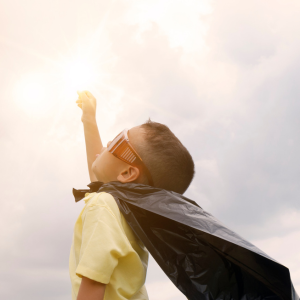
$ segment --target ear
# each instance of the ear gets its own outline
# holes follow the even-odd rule
[[[117,180],[123,183],[133,182],[137,180],[140,174],[140,170],[136,167],[130,165],[125,169],[117,176]]]

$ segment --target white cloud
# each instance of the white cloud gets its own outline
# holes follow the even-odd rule
[[[150,29],[152,23],[156,23],[160,28],[164,34],[166,34],[169,40],[171,48],[181,47],[188,52],[203,50],[205,47],[204,36],[207,31],[206,23],[201,21],[201,17],[211,13],[212,11],[211,0],[196,1],[168,0],[157,0],[149,2],[131,1],[131,6],[126,14],[125,20],[131,24],[138,24],[140,27],[138,35],[138,41],[143,42],[141,35],[142,32]]]

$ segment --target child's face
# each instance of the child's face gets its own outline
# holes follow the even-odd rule
[[[117,159],[114,155],[109,152],[108,152],[106,147],[103,147],[100,153],[96,155],[96,158],[92,166],[92,170],[99,181],[106,183],[106,182],[115,181],[117,180],[118,171],[120,166],[118,165],[120,164],[119,159]]]
[[[135,170],[131,168],[138,169],[133,167],[114,156],[112,153],[108,152],[107,148],[103,147],[100,153],[96,155],[96,158],[92,165],[92,169],[98,181],[104,182],[104,183],[112,181],[120,181],[119,176],[124,173],[127,177],[126,172],[130,173]],[[140,135],[142,129],[138,127],[135,127],[129,130],[128,134],[130,141],[137,142],[141,142],[141,133]],[[139,176],[139,173],[136,175]],[[108,142],[108,146],[110,142]]]

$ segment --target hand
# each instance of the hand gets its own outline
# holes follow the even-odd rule
[[[79,106],[82,110],[82,119],[81,117],[82,122],[83,122],[92,118],[94,119],[96,115],[96,100],[94,96],[88,91],[81,91],[83,92],[77,91],[78,97],[77,101],[76,101],[78,108]]]

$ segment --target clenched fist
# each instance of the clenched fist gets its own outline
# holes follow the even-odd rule
[[[88,91],[77,91],[78,97],[77,101],[76,101],[78,108],[79,106],[82,110],[82,119],[81,117],[82,122],[87,121],[91,119],[95,119],[96,113],[96,100],[94,96]]]

